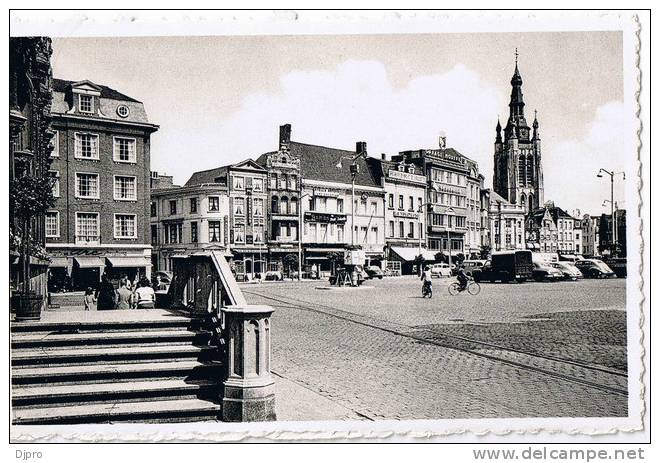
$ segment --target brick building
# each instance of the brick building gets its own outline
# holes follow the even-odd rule
[[[143,104],[135,99],[108,87],[85,80],[77,82],[54,79],[53,84],[52,126],[55,132],[50,172],[57,180],[53,191],[57,198],[55,208],[46,215],[47,248],[53,257],[50,267],[52,278],[61,279],[68,275],[75,290],[95,286],[104,272],[114,279],[124,274],[134,279],[138,274],[149,276],[151,269],[151,252],[148,210],[150,202],[150,136],[159,128],[148,120]]]
[[[599,243],[600,245],[600,216],[592,216],[588,214],[585,214],[582,219],[582,253],[585,257],[589,256],[593,256],[595,257],[600,256]]]
[[[526,227],[527,239],[528,248],[534,251],[547,252],[557,252],[558,254],[577,255],[583,253],[582,242],[582,223],[580,219],[575,218],[559,207],[555,206],[553,202],[548,201],[543,208],[534,211],[528,215]]]

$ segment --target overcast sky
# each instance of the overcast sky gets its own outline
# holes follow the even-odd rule
[[[448,145],[478,162],[488,188],[492,185],[493,142],[498,114],[505,125],[514,63],[514,48],[518,48],[527,120],[531,126],[534,108],[538,110],[545,181],[545,197],[570,212],[599,213],[610,211],[601,205],[609,195],[609,180],[595,178],[599,167],[623,171],[623,91],[622,34],[617,32],[554,33],[442,34],[319,36],[115,38],[53,39],[53,76],[73,80],[87,79],[116,89],[143,102],[151,121],[161,127],[152,137],[152,170],[173,174],[177,183],[183,184],[194,171],[220,166],[277,149],[279,124],[292,123],[292,140],[352,150],[356,141],[367,141],[369,155],[394,154],[401,150],[437,147],[438,132],[445,131]],[[625,206],[620,176],[614,199]]]

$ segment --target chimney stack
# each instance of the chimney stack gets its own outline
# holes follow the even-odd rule
[[[359,141],[361,142],[356,142],[356,154],[362,154],[366,159],[367,155],[367,143],[365,142]]]
[[[279,127],[279,144],[280,150],[287,151],[289,150],[289,146],[291,139],[291,124],[286,124]]]
[[[385,153],[381,153],[381,160],[386,161],[387,159],[387,154]]]

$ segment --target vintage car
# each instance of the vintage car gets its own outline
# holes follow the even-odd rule
[[[616,275],[613,270],[602,261],[598,259],[583,259],[575,262],[575,266],[581,271],[585,278],[604,278],[615,277]]]
[[[561,272],[566,280],[576,280],[583,277],[582,273],[580,271],[573,263],[565,261],[561,261],[557,262],[553,262],[548,264]]]

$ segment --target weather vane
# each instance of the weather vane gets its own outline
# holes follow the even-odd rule
[[[517,66],[518,57],[519,53],[518,55],[517,46],[515,49],[515,62]]]

